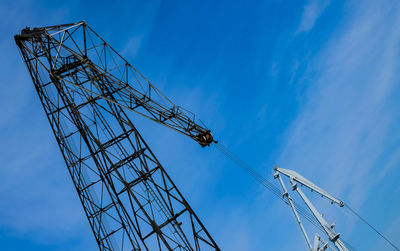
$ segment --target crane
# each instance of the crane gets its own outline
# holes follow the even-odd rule
[[[49,122],[97,243],[100,250],[220,250],[217,244],[146,143],[128,115],[133,112],[174,130],[191,138],[204,147],[216,142],[211,133],[193,114],[181,107],[175,105],[94,31],[85,21],[74,23],[35,28],[26,28],[14,37],[32,79],[33,83]]]
[[[313,246],[311,243],[306,231],[305,230],[296,208],[291,197],[288,192],[284,183],[281,177],[281,174],[288,177],[292,186],[292,190],[296,190],[304,202],[310,210],[328,237],[330,241],[334,244],[339,251],[348,251],[348,249],[340,238],[340,234],[335,232],[333,228],[334,228],[335,224],[329,225],[297,184],[298,183],[318,193],[322,196],[330,200],[332,204],[337,204],[341,207],[344,207],[344,202],[338,199],[322,189],[301,175],[296,172],[292,170],[276,167],[274,167],[275,172],[274,174],[274,178],[279,179],[278,180],[282,187],[283,191],[283,197],[287,199],[287,201],[291,208],[293,212],[301,230],[305,238],[310,251],[319,251],[328,249],[335,250],[317,234],[315,236]]]

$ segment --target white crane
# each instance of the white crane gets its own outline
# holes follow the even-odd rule
[[[302,232],[306,240],[308,246],[311,251],[317,251],[329,249],[334,250],[329,244],[329,242],[324,241],[320,236],[316,234],[315,236],[313,246],[311,243],[306,231],[305,230],[297,211],[283,181],[280,174],[287,176],[290,180],[292,187],[292,191],[297,191],[300,196],[312,213],[313,215],[319,223],[331,242],[334,244],[339,251],[348,251],[348,249],[345,245],[340,238],[340,234],[335,232],[334,229],[335,223],[329,225],[308,198],[303,192],[300,187],[297,186],[297,183],[299,183],[318,193],[324,197],[328,198],[332,204],[337,204],[341,207],[344,207],[344,202],[338,199],[322,189],[293,170],[283,169],[284,168],[275,167],[274,170],[275,170],[274,177],[278,179],[282,187],[284,192],[282,197],[286,197],[289,204],[294,214]]]

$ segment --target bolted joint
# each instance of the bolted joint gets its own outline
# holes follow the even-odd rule
[[[340,233],[338,233],[336,234],[328,239],[330,239],[330,241],[334,242],[338,240],[340,236]]]

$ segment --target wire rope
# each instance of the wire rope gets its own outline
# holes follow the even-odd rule
[[[215,148],[228,158],[238,166],[245,171],[257,181],[266,188],[277,197],[282,200],[285,204],[289,204],[287,200],[285,200],[280,189],[267,179],[260,174],[249,165],[233,153],[225,146],[219,143],[215,144]],[[300,205],[294,201],[293,202],[294,206],[298,212],[302,216],[319,230],[324,231],[322,227],[313,215],[312,215],[305,209]],[[346,245],[350,250],[356,250],[355,248],[342,238],[341,239]]]

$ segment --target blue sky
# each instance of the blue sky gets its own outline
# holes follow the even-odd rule
[[[271,181],[274,165],[295,170],[348,203],[398,245],[400,245],[400,112],[399,108],[400,5],[399,1],[335,1],[331,0],[283,1],[137,1],[10,1],[0,0],[1,89],[0,94],[0,152],[0,241],[3,250],[96,250],[95,242],[64,163],[25,67],[14,43],[13,36],[23,28],[74,22],[83,19],[154,84],[176,103],[194,112],[213,131],[214,136]],[[223,250],[306,250],[306,244],[289,208],[249,177],[212,147],[203,149],[190,139],[137,116],[132,116],[145,139]],[[309,193],[328,221],[337,221],[336,230],[358,250],[393,250],[345,209],[335,207]],[[312,237],[316,230],[306,223],[306,227]]]

